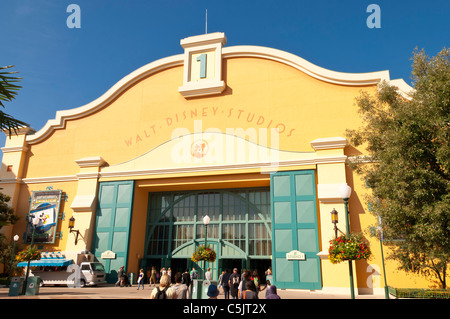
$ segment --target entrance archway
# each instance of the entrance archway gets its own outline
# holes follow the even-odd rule
[[[195,266],[203,270],[203,263],[196,265],[190,259],[197,245],[204,243],[205,229],[202,219],[205,214],[212,218],[208,228],[208,244],[213,245],[217,255],[217,261],[209,265],[212,269],[214,278],[218,278],[222,270],[227,268],[231,271],[234,266],[240,270],[249,267],[249,259],[263,259],[270,260],[272,254],[271,231],[270,196],[270,188],[252,188],[250,189],[187,191],[177,192],[149,193],[149,202],[145,253],[143,267],[147,266],[145,261],[160,258],[162,267],[191,268]]]

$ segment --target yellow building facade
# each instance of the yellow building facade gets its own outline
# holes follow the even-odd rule
[[[39,132],[25,127],[5,141],[0,178],[2,191],[12,197],[12,206],[21,220],[5,230],[7,236],[22,235],[25,242],[31,241],[27,215],[36,207],[30,205],[54,191],[60,191],[61,199],[53,209],[53,227],[43,230],[48,236],[37,235],[35,242],[42,251],[62,251],[70,257],[83,250],[91,251],[113,277],[120,265],[135,273],[142,267],[171,267],[176,271],[203,265],[191,262],[190,257],[197,246],[207,241],[217,252],[217,261],[209,264],[215,276],[223,269],[233,267],[264,270],[272,266],[275,283],[281,288],[307,289],[325,292],[349,293],[348,263],[331,264],[328,259],[329,240],[335,237],[330,212],[335,208],[339,215],[338,229],[345,230],[345,209],[338,187],[347,184],[353,189],[349,202],[351,232],[364,232],[373,253],[369,260],[353,262],[355,294],[383,294],[384,286],[380,242],[367,231],[377,220],[369,211],[363,197],[369,191],[362,180],[345,164],[352,156],[364,154],[364,150],[353,148],[343,136],[346,130],[361,126],[355,99],[363,91],[375,93],[380,82],[385,80],[397,86],[403,95],[412,89],[402,80],[390,80],[388,71],[356,74],[335,72],[316,66],[295,55],[271,48],[252,46],[227,46],[224,33],[211,33],[180,40],[184,53],[154,61],[129,74],[96,100],[78,108],[60,111]],[[431,284],[423,278],[398,271],[394,263],[390,261],[385,264],[388,284],[395,287],[427,287]],[[72,216],[79,234],[69,232],[68,223]],[[206,214],[211,218],[206,234],[202,219]],[[389,255],[389,248],[385,246],[385,255]]]

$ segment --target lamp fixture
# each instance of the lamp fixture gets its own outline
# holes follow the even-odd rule
[[[351,194],[352,190],[350,186],[346,184],[344,184],[339,187],[339,192],[341,196],[342,199],[347,200],[349,199]]]
[[[337,238],[337,235],[338,229],[336,224],[338,223],[338,213],[333,207],[333,210],[331,212],[331,217],[332,221],[330,221],[334,224],[335,238]]]
[[[37,214],[39,213],[34,213],[33,215],[29,215],[29,221],[32,225],[34,228],[38,226],[41,219],[41,216]]]
[[[69,220],[69,225],[68,227],[70,231],[70,233],[75,232],[76,234],[75,241],[75,245],[77,245],[78,239],[78,235],[79,237],[80,232],[79,230],[75,230],[73,229],[75,224],[75,218],[72,216]]]
[[[333,207],[333,210],[331,212],[332,222],[333,224],[337,224],[338,222],[338,213]]]

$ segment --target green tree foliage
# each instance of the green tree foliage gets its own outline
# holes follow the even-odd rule
[[[3,235],[0,234],[0,263],[5,266],[3,275],[0,273],[0,277],[9,275],[10,270],[14,273],[17,269],[16,267],[17,263],[16,256],[21,249],[22,249],[22,245],[20,243],[16,243],[14,252],[14,256],[12,256],[13,252],[13,247],[14,243],[13,243],[12,239],[8,239]],[[10,269],[11,263],[11,259],[13,258],[12,269]],[[17,273],[21,273],[21,270],[18,270]]]
[[[18,219],[18,218],[14,213],[13,209],[9,206],[10,196],[4,194],[0,192],[0,229],[4,226],[6,226],[10,224],[14,224]]]
[[[13,209],[9,206],[10,197],[0,192],[0,230],[4,226],[10,225],[15,223],[18,219],[18,218],[14,213]],[[2,234],[0,234],[0,263],[1,263],[8,267],[11,259],[12,251],[12,246],[13,246],[12,242],[8,241],[6,237]]]
[[[3,103],[4,102],[12,101],[16,97],[21,86],[17,84],[22,79],[19,77],[13,75],[19,72],[15,71],[9,71],[7,70],[13,67],[12,65],[10,66],[0,67],[0,106],[5,107]],[[14,118],[0,110],[0,130],[8,131],[9,135],[11,135],[13,130],[15,131],[18,128],[22,126],[30,126],[24,122]]]
[[[385,83],[381,83],[376,97],[363,92],[356,100],[365,126],[357,130],[348,130],[347,135],[354,146],[365,146],[370,156],[358,158],[350,165],[361,174],[373,191],[368,199],[374,214],[381,217],[384,238],[401,239],[392,242],[393,248],[392,258],[399,261],[401,269],[428,276],[435,276],[442,287],[446,289],[446,279],[450,253],[450,227],[449,220],[450,208],[449,181],[450,89],[450,49],[445,48],[434,57],[428,57],[424,51],[415,50],[413,54],[412,75],[414,91],[409,98],[399,95],[396,88]]]

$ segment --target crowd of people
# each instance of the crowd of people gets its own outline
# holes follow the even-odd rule
[[[210,299],[216,299],[222,292],[225,299],[259,299],[262,297],[260,293],[264,291],[264,299],[280,299],[276,286],[272,284],[273,280],[272,273],[270,267],[265,273],[265,283],[261,282],[260,278],[257,271],[244,270],[240,275],[238,269],[234,268],[231,274],[226,270],[222,271],[217,281],[217,285],[211,284],[208,286],[207,295]],[[154,287],[150,296],[151,299],[190,299],[191,286],[194,280],[199,278],[199,272],[194,268],[190,271],[187,269],[183,273],[177,272],[172,280],[171,268],[166,269],[163,267],[158,273],[153,266],[146,276],[141,268],[137,280],[137,289],[144,288],[144,281],[152,287]],[[123,273],[123,266],[119,271],[119,278],[117,284],[122,286],[124,274]],[[213,280],[211,270],[209,267],[205,273],[205,278],[210,281]]]
[[[225,299],[259,299],[259,293],[265,290],[265,299],[280,299],[277,293],[276,286],[272,284],[273,280],[272,273],[270,267],[265,273],[266,280],[263,284],[256,270],[252,272],[248,270],[244,270],[241,275],[238,273],[238,269],[235,267],[230,275],[225,269],[219,277],[218,286],[223,289]]]

